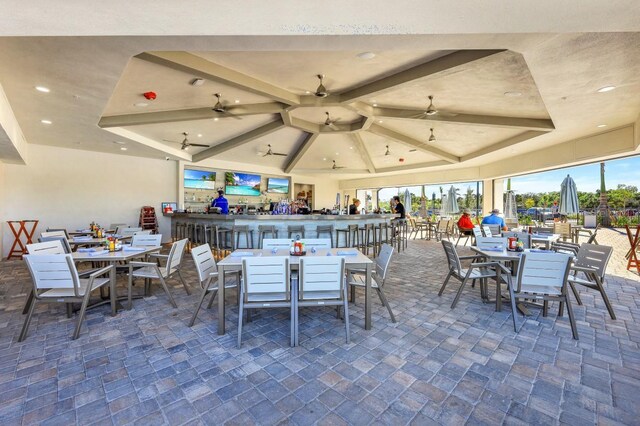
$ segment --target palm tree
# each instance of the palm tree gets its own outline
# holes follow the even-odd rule
[[[602,217],[601,222],[603,226],[611,226],[610,215],[609,216],[608,196],[606,191],[605,180],[605,163],[601,161],[600,166],[600,204],[598,209]]]

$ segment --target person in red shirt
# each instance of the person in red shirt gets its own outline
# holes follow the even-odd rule
[[[463,213],[457,223],[460,231],[461,232],[466,235],[471,235],[474,226],[471,220],[471,215],[470,217],[471,211],[468,209],[464,209]]]

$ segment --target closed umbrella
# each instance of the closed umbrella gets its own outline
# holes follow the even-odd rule
[[[412,199],[411,198],[411,194],[407,188],[404,193],[404,201],[405,211],[408,213],[410,213],[412,208],[411,203]]]
[[[579,204],[576,185],[573,179],[568,175],[563,181],[561,185],[560,196],[559,209],[559,213],[565,216],[571,214],[577,214],[579,211]]]
[[[444,209],[444,214],[458,214],[460,209],[459,208],[455,188],[451,186],[447,194]]]

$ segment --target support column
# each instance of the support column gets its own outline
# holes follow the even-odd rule
[[[483,200],[482,207],[484,216],[488,215],[494,208],[500,209],[502,213],[504,201],[504,179],[497,179],[493,180],[483,180]]]

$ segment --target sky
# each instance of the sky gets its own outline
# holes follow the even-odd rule
[[[511,189],[518,193],[535,193],[555,191],[560,191],[560,184],[568,173],[574,179],[578,192],[594,192],[600,188],[600,167],[599,163],[585,165],[515,177],[511,178]],[[640,186],[640,156],[608,161],[605,162],[605,183],[607,189],[615,189],[620,184]],[[506,179],[504,185],[506,191]]]

